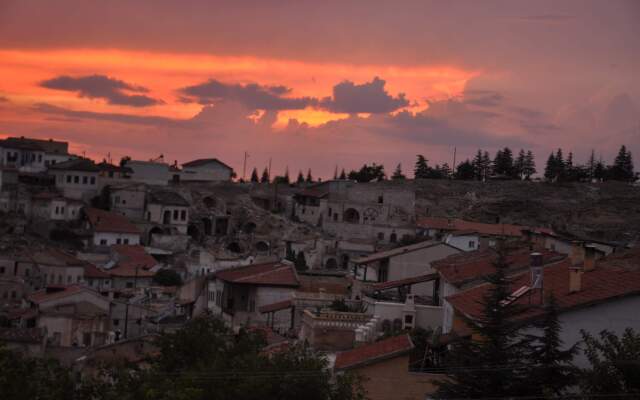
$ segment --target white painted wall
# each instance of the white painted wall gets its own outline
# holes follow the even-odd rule
[[[124,233],[100,232],[95,232],[93,238],[93,244],[96,246],[109,246],[117,244],[121,244],[136,245],[140,244],[140,234]]]
[[[227,181],[231,180],[231,170],[217,163],[208,164],[196,167],[183,167],[179,178],[184,181]]]
[[[456,235],[450,234],[446,236],[446,237],[444,242],[465,252],[477,250],[479,247],[480,237],[477,235]]]

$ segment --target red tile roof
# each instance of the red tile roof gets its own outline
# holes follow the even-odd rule
[[[471,282],[482,279],[495,271],[493,263],[497,258],[497,252],[491,249],[469,252],[453,255],[441,260],[435,261],[432,266],[446,282],[455,286],[459,287]],[[529,267],[531,250],[527,247],[523,247],[513,251],[506,256],[506,261],[511,264],[510,270],[514,272]],[[566,256],[546,249],[539,251],[543,257],[543,264],[558,261]]]
[[[569,293],[569,268],[572,264],[569,258],[544,267],[543,276],[544,295],[553,294],[557,301],[561,312],[577,308],[614,300],[621,297],[633,295],[640,295],[640,247],[619,255],[613,255],[597,261],[596,269],[584,272],[582,278],[582,289],[574,293]],[[480,302],[483,296],[491,287],[488,283],[447,297],[450,304],[458,311],[472,319],[478,318],[482,312],[482,306]],[[514,277],[511,286],[513,292],[526,285],[530,285],[530,275],[528,271]],[[539,315],[542,311],[540,307],[532,306],[520,318],[533,318]],[[515,302],[524,305],[529,305],[529,295],[524,295]],[[536,289],[530,297],[538,301],[534,304],[539,304],[540,292]]]
[[[63,286],[58,286],[46,288],[32,293],[28,298],[28,300],[34,303],[39,304],[53,300],[66,297],[80,292],[90,290],[87,288],[79,285],[75,285]]]
[[[85,264],[84,273],[85,278],[101,279],[108,278],[110,277],[109,273],[106,272],[100,269],[94,265],[89,263]]]
[[[414,277],[397,280],[378,283],[372,285],[371,288],[374,290],[383,290],[395,288],[407,285],[411,285],[415,284],[434,280],[438,278],[439,274],[437,273],[431,273]]]
[[[294,266],[288,263],[272,262],[222,270],[215,273],[216,278],[232,283],[271,286],[288,286],[295,287],[299,286],[299,281]]]
[[[408,335],[400,335],[358,347],[352,350],[340,353],[336,357],[334,369],[347,369],[367,365],[406,354],[414,348],[413,343]]]
[[[474,231],[483,235],[500,236],[508,236],[519,237],[523,236],[523,230],[531,230],[536,232],[553,233],[551,229],[546,228],[532,227],[509,224],[494,224],[482,223],[453,218],[437,217],[422,217],[417,220],[417,226],[423,228],[453,231]]]
[[[112,245],[111,250],[118,256],[118,261],[115,267],[107,271],[111,276],[122,277],[151,277],[156,274],[150,270],[157,265],[157,261],[150,255],[146,253],[145,249],[141,246],[121,245]]]
[[[47,248],[47,249],[33,253],[31,258],[35,263],[48,266],[73,267],[84,267],[88,262],[81,260],[70,254],[55,248]]]
[[[86,208],[85,213],[92,227],[95,232],[127,233],[136,234],[140,234],[140,230],[125,217],[119,214],[106,211],[94,208]]]

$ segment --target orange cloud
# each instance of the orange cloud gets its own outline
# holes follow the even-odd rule
[[[367,82],[377,75],[387,81],[387,89],[391,94],[403,93],[413,102],[409,109],[425,108],[427,99],[450,97],[461,93],[467,81],[480,73],[452,66],[425,66],[363,65],[328,63],[314,63],[301,61],[250,57],[235,57],[204,54],[184,54],[100,49],[68,50],[0,50],[0,72],[5,79],[0,92],[16,103],[22,105],[44,102],[64,107],[101,112],[134,113],[138,115],[158,115],[176,118],[189,118],[199,111],[200,105],[180,103],[176,89],[202,82],[211,77],[224,82],[244,83],[257,82],[264,85],[284,85],[293,89],[290,96],[306,96],[320,98],[330,96],[334,85],[344,80],[356,82]],[[166,103],[134,110],[126,106],[108,105],[103,101],[77,97],[74,93],[51,90],[40,87],[39,82],[61,75],[84,75],[102,74],[150,88],[150,96],[162,99]],[[346,115],[309,108],[302,110],[280,111],[275,125],[284,126],[290,118],[315,126],[334,120],[343,119]]]

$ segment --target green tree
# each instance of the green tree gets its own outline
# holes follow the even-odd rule
[[[563,348],[563,342],[560,337],[561,327],[559,320],[559,306],[554,296],[550,294],[545,304],[543,317],[535,323],[536,327],[542,330],[542,335],[533,339],[533,350],[529,357],[532,366],[529,371],[530,386],[532,391],[527,394],[548,397],[560,397],[578,384],[579,370],[572,363],[574,357],[578,350],[577,343],[565,350]]]
[[[308,268],[305,255],[303,251],[299,251],[296,256],[295,263],[296,270],[301,271],[306,271]]]
[[[254,167],[251,176],[251,182],[256,183],[260,182],[259,181],[259,178],[257,168]]]
[[[265,167],[262,174],[260,181],[262,183],[269,183],[270,180],[269,173],[268,169]]]
[[[313,182],[313,178],[312,176],[311,169],[308,169],[308,171],[306,177],[306,182],[309,183]]]
[[[495,272],[487,278],[490,288],[481,301],[483,313],[471,326],[475,339],[458,341],[453,347],[448,358],[450,366],[447,372],[448,379],[437,382],[438,389],[434,396],[439,399],[486,398],[506,398],[525,395],[527,390],[529,372],[527,356],[531,352],[530,339],[521,334],[522,325],[515,319],[522,310],[519,305],[511,300],[510,280],[507,275],[508,265],[505,261],[504,255],[501,251],[499,257],[494,264]]]
[[[493,173],[497,175],[501,175],[511,177],[513,177],[514,171],[514,166],[513,155],[511,149],[507,147],[503,149],[497,151],[494,159],[493,166]]]
[[[181,277],[179,273],[174,270],[170,269],[161,269],[154,274],[153,279],[154,282],[161,286],[181,286],[183,282]]]
[[[455,174],[455,178],[461,180],[470,180],[474,179],[477,175],[474,167],[471,161],[467,159],[467,160],[459,164]]]
[[[634,167],[631,152],[626,150],[626,146],[622,145],[618,153],[610,170],[610,178],[614,180],[625,181],[633,181],[635,177],[634,171]]]
[[[551,152],[548,159],[546,164],[544,176],[549,181],[553,181],[557,180],[557,165],[555,155]]]
[[[422,155],[417,155],[417,159],[414,170],[414,178],[417,179],[423,179],[428,178],[429,174],[428,160]]]
[[[405,175],[402,173],[401,164],[398,164],[391,178],[393,180],[402,180],[406,179]]]
[[[530,180],[533,175],[537,172],[536,169],[535,163],[534,156],[531,150],[528,150],[525,156],[524,161],[523,170],[522,172],[525,180]]]
[[[298,175],[296,181],[297,184],[301,184],[305,182],[305,179],[303,174],[301,170],[300,170]]]
[[[600,332],[599,337],[595,337],[583,330],[581,331],[585,347],[584,352],[591,366],[585,370],[581,384],[582,389],[587,399],[591,395],[607,395],[607,398],[615,399],[630,398],[629,395],[635,394],[640,397],[640,346],[640,332],[636,332],[631,328],[627,328],[620,337],[610,331],[604,330]],[[614,396],[617,394],[625,394],[618,397]]]

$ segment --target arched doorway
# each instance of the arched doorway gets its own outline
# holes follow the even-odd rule
[[[397,235],[395,232],[391,234],[389,239],[390,243],[396,243],[397,241]]]
[[[359,223],[360,221],[360,216],[359,212],[355,209],[353,208],[349,208],[344,212],[343,217],[343,221],[349,223]]]
[[[336,259],[334,258],[329,258],[328,260],[327,258],[325,265],[326,269],[332,269],[330,270],[337,269],[338,265]]]
[[[232,242],[227,245],[227,250],[228,250],[234,253],[242,253],[243,251],[242,246],[237,242]]]
[[[264,241],[260,241],[255,244],[255,248],[258,252],[262,253],[266,253],[269,251],[269,247],[270,247],[268,243]]]

